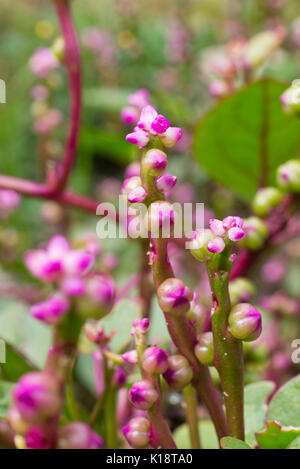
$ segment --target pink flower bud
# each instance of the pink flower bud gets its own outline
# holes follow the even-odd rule
[[[147,418],[143,417],[136,417],[131,419],[125,427],[123,427],[123,433],[128,442],[133,448],[140,449],[146,448],[150,444],[151,432],[151,427],[150,422]]]
[[[47,429],[44,425],[43,427],[37,426],[31,426],[27,432],[25,436],[25,439],[26,449],[53,449],[53,443],[54,445],[53,437],[51,437],[47,431]]]
[[[135,350],[125,352],[122,356],[123,360],[128,363],[133,365],[138,363],[138,358],[137,351]]]
[[[68,312],[69,308],[69,302],[67,298],[63,294],[58,292],[50,296],[45,302],[41,302],[31,306],[30,311],[31,315],[35,318],[47,324],[51,325],[59,323],[64,315]]]
[[[177,181],[177,177],[169,173],[166,173],[156,179],[156,185],[157,189],[161,192],[167,193],[170,192],[175,185]]]
[[[189,384],[193,377],[193,371],[189,363],[185,357],[181,355],[174,355],[168,358],[168,368],[163,374],[164,379],[166,380],[170,387],[179,390],[183,389],[187,384]]]
[[[107,336],[105,333],[104,328],[100,321],[95,320],[91,320],[84,325],[85,334],[88,339],[97,345],[105,345],[111,340],[115,333],[114,331],[110,333],[111,334]]]
[[[145,199],[147,197],[147,193],[143,186],[139,186],[131,191],[127,196],[128,202],[133,203],[142,203]]]
[[[155,135],[157,135],[164,134],[170,126],[170,122],[162,115],[157,115],[156,117],[151,124],[151,133]]]
[[[158,393],[149,380],[140,380],[135,382],[129,392],[128,397],[133,406],[139,409],[144,410],[149,409],[158,398]]]
[[[113,280],[109,274],[100,274],[96,273],[86,277],[86,296],[82,298],[79,298],[78,304],[80,313],[86,317],[102,318],[110,312],[114,303],[115,297],[115,286]]]
[[[243,219],[237,216],[229,216],[223,219],[223,227],[226,231],[233,227],[242,228],[243,226]]]
[[[61,260],[50,259],[46,252],[41,250],[36,250],[34,251],[28,251],[25,255],[25,264],[31,274],[40,279],[46,282],[52,282],[60,278],[63,273],[63,269]]]
[[[9,213],[19,206],[21,199],[20,195],[16,192],[11,190],[1,189],[0,190],[0,211],[6,211]]]
[[[160,139],[165,147],[170,148],[172,147],[181,139],[182,135],[182,130],[181,128],[173,127],[169,127],[164,134],[160,136]]]
[[[140,171],[141,167],[140,162],[133,162],[127,166],[125,173],[125,178],[127,179],[136,176],[140,177]]]
[[[149,347],[143,352],[143,359],[142,363],[143,369],[149,373],[158,374],[164,373],[168,366],[168,356],[166,352],[162,349],[160,349],[155,346]]]
[[[58,60],[49,48],[38,48],[34,53],[29,62],[29,67],[32,73],[39,78],[43,79],[46,78],[50,71],[51,71],[59,66],[59,62]]]
[[[225,247],[225,243],[223,239],[219,237],[217,237],[212,240],[210,240],[207,244],[207,250],[212,253],[219,253],[223,251]]]
[[[278,167],[277,172],[277,182],[280,187],[285,190],[289,192],[296,193],[300,192],[300,161],[296,159],[290,160],[283,164]]]
[[[155,119],[157,118],[158,114],[156,110],[153,106],[149,105],[147,105],[142,109],[139,122],[138,123],[138,128],[146,132],[150,132],[152,128],[152,124]]]
[[[134,177],[127,178],[124,180],[121,191],[123,195],[127,197],[132,191],[142,186],[142,181],[140,177],[141,176],[132,176]]]
[[[221,220],[215,219],[210,219],[209,221],[209,225],[212,232],[217,236],[221,236],[225,234],[225,230],[223,227],[223,223]]]
[[[135,107],[129,106],[127,107],[122,108],[121,113],[121,118],[124,123],[128,125],[134,125],[138,122],[140,113],[139,112]]]
[[[138,146],[139,148],[143,148],[149,143],[150,137],[148,134],[141,130],[137,130],[132,133],[128,134],[126,137],[126,141],[133,144]]]
[[[55,416],[60,411],[61,405],[61,399],[57,387],[57,383],[50,376],[40,372],[24,374],[13,390],[12,395],[14,404],[20,415],[25,421],[34,423]]]
[[[158,201],[151,204],[148,210],[147,222],[148,231],[152,232],[151,233],[152,237],[159,237],[160,229],[165,230],[169,228],[174,226],[175,218],[175,212],[173,207],[171,203],[164,201]]]
[[[42,101],[46,100],[49,96],[49,91],[47,87],[42,85],[36,85],[30,90],[30,94],[33,100],[38,101]]]
[[[261,315],[258,310],[251,305],[247,303],[241,303],[234,306],[231,311],[228,318],[228,322],[230,327],[230,331],[233,336],[237,339],[245,341],[253,341],[257,339],[261,333],[262,328],[262,324]]]
[[[63,259],[64,272],[73,276],[86,274],[92,267],[96,258],[89,252],[84,250],[79,249],[77,250],[73,250],[66,253]]]
[[[193,298],[193,293],[191,289],[185,285],[183,281],[179,279],[175,278],[171,278],[166,280],[159,286],[158,291],[158,299],[161,309],[165,312],[176,315],[182,315],[190,310],[190,303]]]
[[[63,292],[70,296],[80,296],[84,294],[85,292],[85,283],[83,278],[79,277],[67,277],[62,280],[60,286]]]
[[[115,388],[119,388],[125,385],[126,384],[127,374],[124,369],[120,366],[119,365],[115,367],[114,372],[112,379],[112,384]]]
[[[37,119],[34,124],[34,129],[37,134],[39,134],[44,135],[49,133],[61,124],[63,120],[63,115],[60,110],[54,109],[49,109],[46,113]]]
[[[134,320],[132,324],[131,335],[136,335],[136,334],[140,335],[141,334],[145,334],[148,330],[150,326],[150,322],[148,318],[138,318]]]
[[[137,109],[141,109],[143,108],[149,104],[149,94],[148,90],[144,89],[139,89],[134,93],[129,95],[128,98],[128,103],[132,106],[139,108]]]
[[[235,228],[230,228],[228,231],[228,235],[227,235],[230,240],[235,242],[238,241],[243,238],[245,234],[244,230],[240,228],[234,227]]]
[[[167,155],[162,151],[158,149],[150,149],[146,154],[143,159],[143,168],[147,168],[151,173],[152,175],[157,176],[158,176],[163,173],[167,166]]]
[[[103,443],[103,439],[94,432],[93,431],[90,426],[82,422],[73,422],[61,427],[58,434],[57,445],[57,449],[98,449],[102,447]]]
[[[212,366],[214,363],[214,347],[213,336],[212,332],[206,332],[202,334],[201,334],[196,345],[194,349],[194,352],[197,358],[200,362],[206,366]]]

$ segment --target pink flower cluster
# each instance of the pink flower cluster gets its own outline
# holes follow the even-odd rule
[[[225,243],[224,238],[227,238],[232,241],[235,242],[239,241],[244,235],[245,233],[242,227],[243,227],[244,222],[242,218],[235,216],[229,216],[225,218],[224,217],[223,221],[216,219],[210,219],[209,223],[211,231],[217,237],[207,243],[207,248],[209,252],[215,253],[219,253],[223,251],[225,247]]]
[[[95,273],[87,275],[91,269],[95,262],[96,256],[99,252],[94,240],[87,240],[86,245],[81,249],[72,249],[66,238],[60,235],[56,235],[49,242],[45,249],[40,249],[27,252],[25,259],[25,263],[28,269],[34,276],[47,283],[55,283],[59,290],[53,294],[45,301],[36,304],[31,307],[31,312],[32,316],[48,324],[55,324],[59,322],[64,315],[68,312],[70,304],[69,297],[79,297],[86,295],[85,305],[97,314],[106,314],[112,306],[115,295],[115,291],[114,282],[108,274],[103,274]]]
[[[135,126],[134,132],[127,135],[126,140],[131,143],[136,145],[140,148],[147,146],[150,141],[151,137],[158,137],[163,145],[166,147],[173,147],[180,139],[182,135],[182,128],[171,127],[169,122],[163,115],[159,114],[153,106],[148,105],[142,108],[140,117],[136,127]]]

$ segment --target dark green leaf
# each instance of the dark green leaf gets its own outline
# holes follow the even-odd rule
[[[2,364],[0,368],[0,376],[6,381],[14,382],[18,381],[20,377],[24,374],[35,370],[36,369],[33,364],[31,364],[29,360],[25,358],[21,352],[17,348],[7,343],[5,345],[5,363]]]
[[[299,124],[297,120],[286,116],[281,109],[280,96],[288,86],[273,80],[265,79],[249,85],[223,100],[202,119],[196,128],[195,135],[194,149],[197,159],[212,178],[235,191],[242,197],[249,200],[260,186],[274,184],[276,167],[296,155],[299,143]]]

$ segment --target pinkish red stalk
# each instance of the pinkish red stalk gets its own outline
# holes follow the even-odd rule
[[[62,172],[56,185],[55,192],[59,194],[63,191],[66,185],[76,157],[77,146],[80,120],[81,98],[81,74],[80,53],[78,41],[73,25],[71,13],[70,2],[63,0],[54,0],[58,16],[65,45],[65,52],[64,56],[65,64],[67,69],[70,99],[70,119],[69,130],[64,153],[62,165]]]

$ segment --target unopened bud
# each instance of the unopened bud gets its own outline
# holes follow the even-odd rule
[[[300,111],[300,80],[298,79],[293,81],[291,86],[282,94],[280,99],[282,104],[283,109],[287,115],[299,115]]]
[[[175,185],[177,181],[177,177],[172,174],[169,173],[165,173],[156,179],[156,185],[157,189],[161,192],[168,193],[172,190]]]
[[[198,360],[203,364],[207,366],[212,366],[214,363],[214,347],[213,336],[212,332],[207,332],[202,334],[201,334],[196,345],[194,349],[195,354]]]
[[[283,193],[279,189],[272,187],[267,187],[259,189],[255,196],[253,203],[253,209],[255,213],[259,216],[264,217],[268,216],[272,210],[276,208],[279,205],[283,198]]]
[[[200,301],[196,298],[195,297],[191,303],[190,308],[186,315],[188,319],[192,324],[195,328],[197,332],[198,331],[204,323],[207,317],[207,312],[206,308],[200,303]]]
[[[294,159],[295,160],[290,160],[278,167],[277,172],[277,182],[280,187],[285,190],[289,192],[300,192],[300,160]]]
[[[254,341],[260,336],[262,328],[261,315],[258,310],[251,305],[247,303],[240,303],[233,307],[230,313],[228,318],[228,322],[230,327],[231,334],[237,339],[245,341]]]
[[[133,406],[141,410],[145,410],[149,409],[158,398],[158,393],[149,380],[140,380],[135,382],[129,392],[128,397]]]
[[[100,448],[103,444],[103,439],[94,432],[89,425],[81,422],[72,422],[60,428],[58,435],[57,444],[57,449],[96,449]]]
[[[161,374],[165,372],[168,366],[168,355],[164,350],[154,346],[149,347],[144,351],[142,365],[143,369],[149,373],[154,374]]]
[[[168,367],[163,376],[171,388],[178,390],[182,389],[189,384],[193,377],[193,371],[189,363],[185,357],[181,355],[174,355],[168,358]]]
[[[233,305],[242,302],[250,301],[249,300],[255,293],[255,288],[252,282],[246,278],[244,278],[240,277],[235,279],[229,283],[229,291],[231,303]]]
[[[86,317],[99,319],[107,315],[111,310],[113,306],[115,298],[115,287],[114,282],[111,276],[107,274],[94,273],[86,278],[86,296],[78,298],[78,309],[81,315]]]
[[[190,243],[191,254],[197,259],[201,261],[207,261],[212,258],[213,254],[208,248],[208,243],[212,242],[216,237],[211,230],[207,229],[197,229],[193,234],[192,240]]]
[[[152,149],[148,151],[147,152],[144,157],[142,163],[143,169],[147,169],[152,176],[159,176],[163,173],[167,166],[167,155],[162,151],[158,149]]]
[[[175,278],[171,278],[166,280],[159,286],[158,291],[158,301],[161,308],[164,312],[170,313],[178,316],[183,314],[189,311],[190,307],[190,303],[193,298],[193,293],[191,289],[185,285],[183,281],[179,279]]]
[[[136,417],[131,419],[125,427],[123,427],[123,433],[128,442],[133,448],[140,449],[146,448],[150,444],[151,434],[151,426],[150,422],[147,418],[143,417]]]
[[[46,418],[51,417],[57,414],[61,407],[61,399],[58,393],[56,381],[46,374],[41,372],[36,372],[32,373],[29,373],[23,376],[14,388],[12,395],[14,404],[21,417],[28,422],[38,422]]]
[[[245,236],[243,238],[240,242],[240,245],[250,250],[257,250],[261,248],[265,241],[268,235],[268,230],[267,226],[264,221],[257,217],[250,217],[244,221],[244,225],[243,228],[245,232]]]

